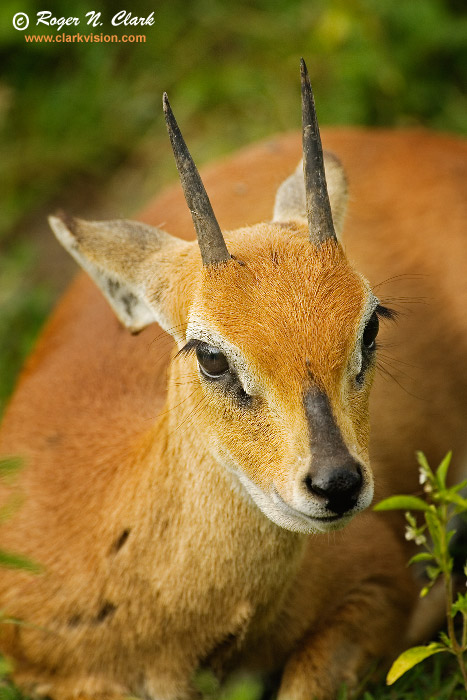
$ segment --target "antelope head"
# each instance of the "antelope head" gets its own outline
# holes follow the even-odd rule
[[[168,402],[197,408],[191,439],[201,463],[206,451],[214,463],[229,471],[243,495],[254,502],[276,525],[302,533],[337,529],[370,504],[374,488],[368,453],[369,431],[368,400],[375,364],[375,341],[378,330],[378,315],[385,313],[364,278],[350,267],[339,242],[346,202],[346,180],[337,158],[323,153],[307,69],[302,61],[303,162],[277,192],[273,221],[222,234],[197,170],[164,94],[164,111],[185,197],[193,218],[198,241],[186,242],[141,223],[123,221],[93,222],[51,216],[50,223],[60,241],[97,282],[123,324],[135,332],[156,321],[175,338],[179,351],[172,363]]]

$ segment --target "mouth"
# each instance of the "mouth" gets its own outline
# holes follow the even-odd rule
[[[325,517],[320,517],[306,516],[309,517],[311,521],[312,520],[322,522],[331,522],[341,520],[341,519],[346,517],[346,513],[341,515],[337,515]],[[296,514],[300,512],[295,510]]]
[[[352,509],[345,513],[326,516],[313,516],[298,510],[289,505],[280,495],[275,487],[272,493],[272,499],[275,505],[281,509],[286,516],[296,519],[309,526],[321,529],[319,525],[324,526],[324,529],[329,529],[325,526],[331,526],[332,523],[337,524],[338,522],[338,527],[342,527],[352,518],[355,513]]]

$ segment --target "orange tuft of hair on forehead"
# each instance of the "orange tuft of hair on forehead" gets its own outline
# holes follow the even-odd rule
[[[345,363],[354,340],[368,290],[363,280],[349,265],[339,244],[330,239],[318,247],[311,244],[307,236],[307,228],[294,223],[289,229],[276,224],[262,224],[249,229],[236,231],[229,240],[229,247],[235,259],[227,264],[204,270],[201,296],[206,319],[212,320],[215,329],[241,350],[254,367],[261,368],[261,374],[274,380],[274,384],[298,382],[302,385],[307,374],[312,374],[315,383],[324,387]]]

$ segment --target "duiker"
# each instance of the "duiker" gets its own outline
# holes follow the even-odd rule
[[[167,101],[163,103],[182,186],[198,239],[190,241],[192,224],[179,187],[164,193],[143,214],[143,223],[124,221],[89,222],[65,216],[50,218],[54,233],[92,278],[80,276],[55,311],[22,375],[4,419],[0,452],[24,457],[20,481],[24,504],[0,532],[1,546],[28,555],[43,566],[41,575],[1,571],[0,608],[25,623],[1,627],[0,648],[15,661],[15,678],[26,690],[58,700],[124,697],[129,693],[153,700],[181,700],[196,696],[192,677],[201,666],[223,675],[235,668],[280,675],[279,700],[332,699],[343,680],[354,685],[373,658],[389,658],[408,642],[417,585],[408,569],[401,521],[368,511],[376,484],[377,497],[418,490],[414,450],[421,447],[434,461],[453,448],[460,472],[466,452],[466,281],[467,239],[463,226],[466,149],[458,140],[419,131],[381,132],[347,129],[326,132],[326,145],[338,153],[350,175],[351,209],[346,235],[347,256],[340,242],[347,197],[347,181],[339,159],[322,151],[309,79],[302,63],[303,167],[299,165],[299,137],[293,134],[247,150],[206,171],[205,178],[223,233]],[[376,378],[370,425],[369,398],[379,347],[395,345],[397,383]],[[394,297],[422,297],[426,300],[392,324]],[[162,221],[178,238],[152,225]]]

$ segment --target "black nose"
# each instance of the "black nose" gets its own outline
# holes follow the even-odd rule
[[[312,476],[308,475],[305,479],[305,483],[308,490],[314,495],[325,502],[326,509],[340,515],[350,510],[356,505],[363,481],[361,468],[358,463],[352,461],[348,463],[332,469],[327,469],[322,472]]]

